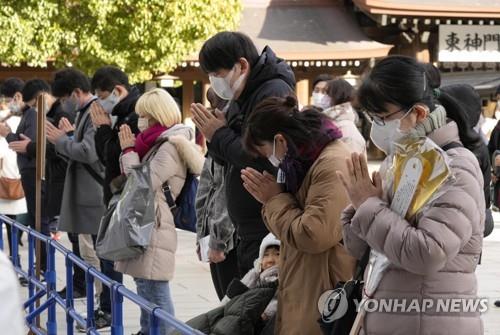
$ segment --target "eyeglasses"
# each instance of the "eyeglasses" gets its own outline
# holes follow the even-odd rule
[[[372,113],[368,111],[365,111],[366,115],[368,116],[370,120],[380,126],[385,126],[386,122],[386,120],[392,116],[402,112],[406,110],[405,114],[399,119],[401,120],[405,118],[413,109],[413,105],[410,109],[403,108],[387,115],[383,116],[379,116]]]

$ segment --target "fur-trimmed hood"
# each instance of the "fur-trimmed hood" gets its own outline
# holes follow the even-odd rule
[[[194,143],[195,134],[192,128],[183,124],[178,124],[167,130],[160,135],[157,141],[159,141],[167,139],[177,150],[181,158],[186,164],[190,172],[198,176],[200,175],[204,164],[205,158],[200,147]]]

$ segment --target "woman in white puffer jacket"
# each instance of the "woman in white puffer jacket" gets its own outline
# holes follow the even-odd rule
[[[354,88],[344,79],[335,79],[327,82],[326,90],[329,98],[330,98],[330,108],[325,109],[323,112],[332,119],[337,126],[341,129],[343,136],[342,141],[347,144],[352,151],[361,154],[366,154],[366,142],[362,135],[356,126],[358,116],[351,103],[355,92]]]
[[[0,136],[0,176],[12,179],[20,179],[20,175],[17,164],[17,154],[9,148],[6,139]],[[27,207],[25,198],[14,200],[4,199],[0,198],[0,214],[8,216],[15,220],[17,215],[25,214],[27,211]],[[16,116],[10,116],[6,122],[10,128],[15,132],[20,121],[20,117]],[[11,112],[7,110],[2,110],[0,113],[0,121],[8,117]],[[9,248],[9,252],[11,249],[11,241],[10,226],[7,225]]]

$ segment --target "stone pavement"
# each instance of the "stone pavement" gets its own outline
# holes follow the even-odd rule
[[[176,267],[174,280],[170,284],[177,319],[184,321],[218,306],[218,298],[212,285],[209,266],[198,261],[195,252],[195,234],[178,230],[178,250],[176,254]],[[139,329],[139,322],[140,310],[136,305],[124,298],[123,319],[124,317],[124,334],[129,334],[136,333]],[[65,285],[65,272],[64,259],[62,255],[56,251],[57,290],[61,290]],[[65,313],[59,306],[57,309],[57,318],[58,334],[66,334]],[[75,300],[75,307],[78,312],[84,315],[86,314],[86,300]],[[124,285],[135,293],[135,284],[133,280],[130,276],[124,276]],[[21,247],[20,255],[22,260],[22,264],[27,265],[27,248]],[[71,249],[71,244],[64,233],[60,241],[66,248]],[[27,288],[23,292],[27,298]],[[4,231],[4,239],[6,242],[6,236]],[[44,318],[42,318],[42,326],[44,323]],[[109,333],[109,331],[103,331],[102,333]]]
[[[203,264],[198,261],[194,253],[195,235],[187,232],[178,231],[178,249],[176,257],[176,270],[174,280],[170,283],[177,317],[181,320],[185,321],[218,305],[218,300],[212,285],[208,264]],[[490,304],[490,310],[483,315],[486,335],[500,335],[500,309],[493,306],[493,302],[500,299],[500,213],[494,213],[496,228],[493,234],[484,240],[482,263],[477,270],[477,274],[479,285],[479,296],[489,298]],[[124,302],[124,318],[125,334],[131,334],[138,331],[139,309],[129,301]],[[57,255],[56,259],[57,267],[57,289],[64,287],[65,283],[64,261],[62,255]],[[58,326],[58,334],[65,334],[65,315],[59,307],[57,316]],[[135,284],[129,276],[125,276],[125,285],[135,292]],[[84,301],[76,301],[75,306],[79,312],[84,313],[86,309]],[[27,253],[25,248],[21,248],[21,256],[23,264],[27,264]],[[65,237],[60,241],[69,248],[69,241]],[[23,293],[27,295],[27,289]]]

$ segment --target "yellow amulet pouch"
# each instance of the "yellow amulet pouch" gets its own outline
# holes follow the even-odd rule
[[[443,183],[451,176],[448,164],[448,157],[446,153],[427,137],[412,138],[407,138],[398,143],[394,143],[395,149],[392,166],[388,172],[387,177],[393,179],[392,186],[392,191],[394,195],[391,204],[391,208],[400,215],[408,220],[411,218],[429,202]]]

